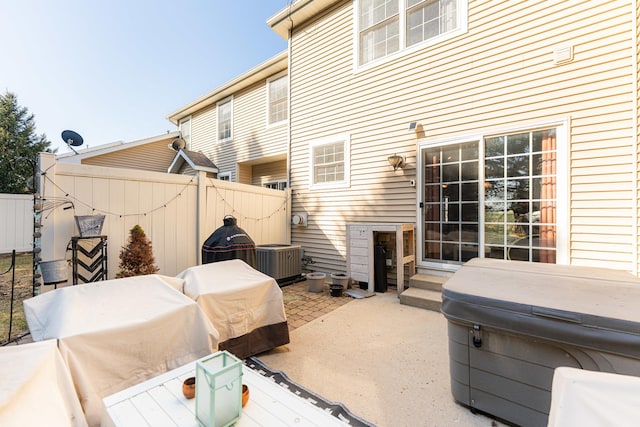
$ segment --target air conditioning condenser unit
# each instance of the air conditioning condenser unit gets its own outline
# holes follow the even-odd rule
[[[276,244],[256,245],[257,269],[263,273],[272,277],[280,284],[288,284],[296,281],[301,277],[302,269],[302,259],[301,247],[296,245]]]

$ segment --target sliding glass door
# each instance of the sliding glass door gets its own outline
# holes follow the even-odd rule
[[[421,203],[422,219],[422,261],[441,264],[460,264],[474,257],[484,257],[552,263],[556,260],[556,132],[554,128],[487,137],[482,140],[427,147],[421,149],[423,190]]]

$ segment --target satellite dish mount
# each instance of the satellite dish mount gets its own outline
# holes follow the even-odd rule
[[[68,147],[70,149],[76,154],[79,153],[72,147],[77,147],[83,145],[83,138],[77,133],[71,130],[64,130],[61,135],[62,139]]]
[[[185,148],[186,144],[183,138],[178,138],[174,140],[169,144],[169,148],[173,149],[175,151],[180,151],[180,150]]]

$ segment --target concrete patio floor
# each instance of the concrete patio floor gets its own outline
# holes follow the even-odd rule
[[[291,343],[256,356],[272,369],[283,371],[292,380],[330,400],[342,403],[355,414],[380,427],[389,426],[466,426],[504,426],[500,422],[481,414],[473,415],[469,409],[456,403],[452,396],[450,386],[447,321],[441,313],[400,304],[394,289],[363,299],[354,299],[348,296],[331,297],[327,285],[322,293],[310,293],[306,282],[282,287],[291,335]]]

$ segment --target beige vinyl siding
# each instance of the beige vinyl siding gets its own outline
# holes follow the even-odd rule
[[[146,144],[113,152],[86,158],[81,161],[82,164],[108,167],[147,170],[145,171],[167,172],[169,166],[175,156],[176,152],[168,148],[171,138],[153,143]]]
[[[286,181],[287,177],[286,168],[286,160],[280,160],[278,161],[261,164],[252,165],[252,174],[253,178],[251,184],[254,185],[263,186],[267,183],[282,181]]]
[[[633,208],[634,150],[632,56],[632,11],[630,2],[596,2],[532,1],[469,1],[468,33],[436,44],[407,52],[393,59],[354,72],[353,1],[343,1],[328,13],[296,30],[292,39],[291,70],[291,114],[293,211],[309,212],[309,226],[293,228],[292,240],[317,262],[311,267],[323,271],[345,271],[345,224],[352,222],[416,222],[417,188],[410,187],[409,181],[416,178],[418,142],[483,135],[559,121],[567,121],[569,146],[558,148],[567,151],[567,169],[569,202],[568,257],[570,263],[633,270]],[[351,188],[326,191],[308,190],[308,145],[316,140],[347,133],[351,136]],[[560,65],[553,63],[553,48],[573,44],[574,61]],[[408,157],[405,168],[394,172],[385,159],[394,152]],[[415,120],[423,125],[423,133],[407,132],[407,125]],[[611,231],[620,237],[603,246],[601,238]]]
[[[188,175],[193,176],[197,174],[197,171],[192,168],[189,164],[185,162],[181,168],[180,167],[179,173],[183,175]]]
[[[201,151],[210,157],[221,172],[232,172],[231,181],[243,182],[247,183],[252,181],[251,176],[244,175],[238,178],[236,168],[239,163],[252,162],[262,158],[277,155],[286,155],[287,149],[287,127],[286,123],[267,127],[266,79],[245,89],[233,95],[233,141],[218,142],[216,136],[217,111],[215,105],[192,115],[192,146],[194,151]]]
[[[245,184],[251,184],[252,182],[252,169],[251,165],[245,164],[239,164],[237,170],[237,182]]]
[[[635,43],[636,75],[636,106],[635,117],[636,121],[635,126],[636,145],[635,160],[635,170],[636,174],[635,191],[635,198],[636,204],[635,208],[636,216],[635,220],[636,232],[635,242],[636,248],[636,269],[635,273],[638,274],[640,262],[640,243],[638,229],[640,229],[640,203],[640,193],[638,190],[640,186],[638,179],[640,179],[638,172],[640,169],[640,159],[639,155],[640,151],[640,147],[639,143],[640,139],[640,3],[636,2],[636,9],[635,13],[636,23]]]
[[[191,125],[191,150],[198,152],[200,151],[206,154],[211,158],[209,154],[212,150],[213,145],[217,143],[217,128],[216,124],[217,120],[217,112],[215,104],[199,112],[192,114]],[[220,166],[214,160],[214,164],[220,168]]]

